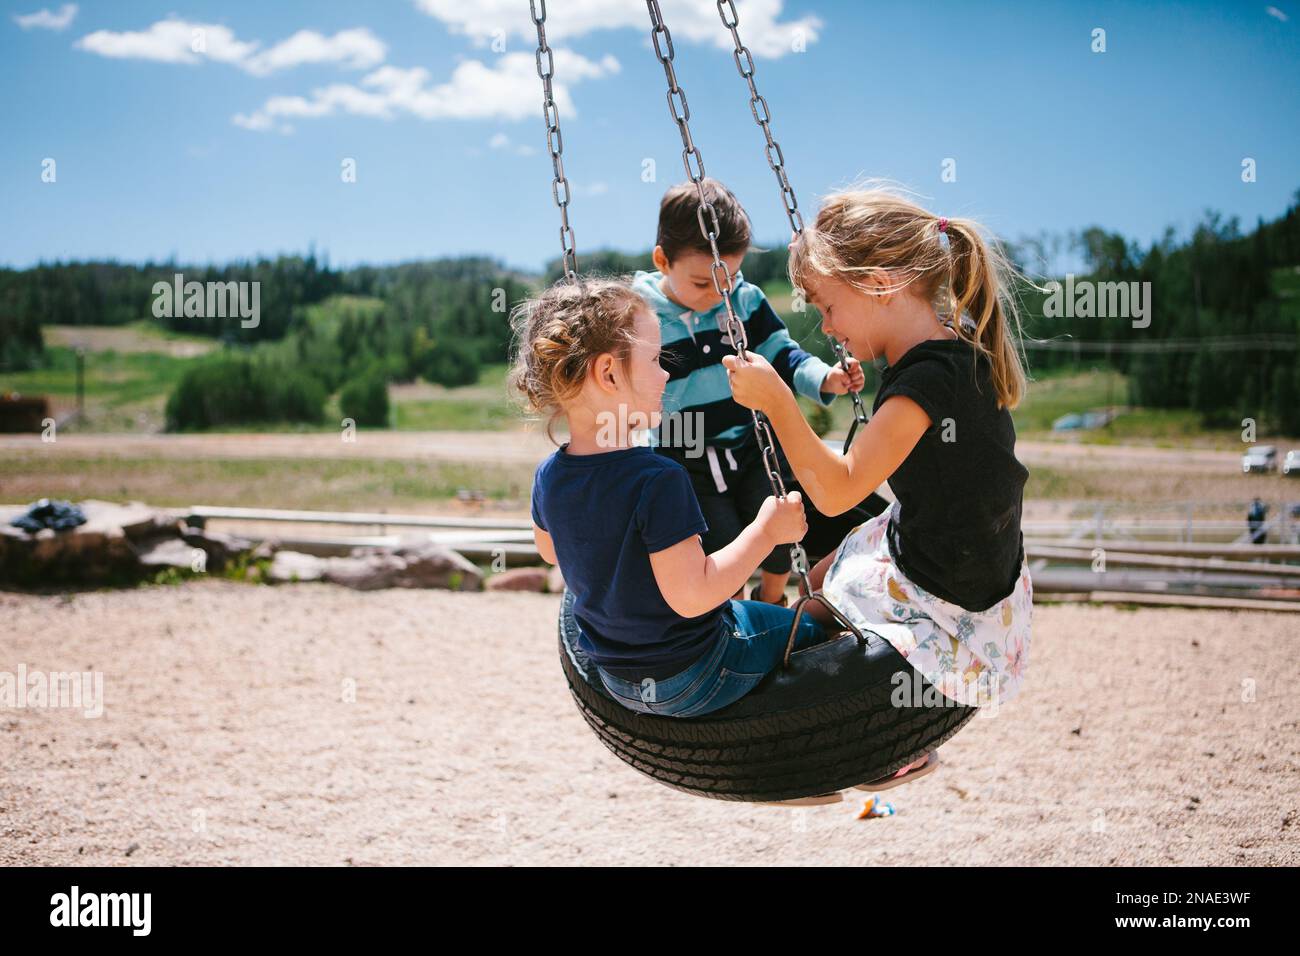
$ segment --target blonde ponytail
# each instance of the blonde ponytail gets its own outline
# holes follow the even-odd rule
[[[951,263],[947,286],[951,314],[956,317],[967,316],[974,322],[973,339],[981,351],[988,356],[1000,407],[1012,409],[1018,406],[1026,391],[1026,378],[1017,343],[1021,332],[1016,300],[1010,292],[1010,281],[1015,271],[1000,248],[987,244],[975,222],[964,219],[948,221],[946,230],[951,252]]]
[[[909,291],[928,300],[939,314],[948,317],[958,334],[989,359],[999,406],[1013,410],[1025,395],[1026,378],[1018,346],[1021,331],[1018,304],[1010,289],[1016,271],[1000,247],[984,239],[980,225],[969,219],[942,219],[890,190],[878,187],[853,189],[826,197],[813,224],[791,247],[789,270],[792,285],[804,289],[814,277],[828,277],[855,287],[868,295]],[[974,323],[973,332],[963,326],[964,315]]]

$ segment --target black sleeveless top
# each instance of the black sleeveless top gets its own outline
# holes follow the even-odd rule
[[[888,480],[901,508],[898,517],[889,524],[888,540],[892,558],[911,580],[941,599],[973,611],[986,610],[1013,591],[1024,555],[1021,525],[1023,488],[1029,473],[1013,454],[1016,437],[1010,411],[998,408],[989,361],[967,341],[954,339],[922,341],[884,370],[872,412],[891,396],[902,395],[916,401],[932,421],[911,453]]]

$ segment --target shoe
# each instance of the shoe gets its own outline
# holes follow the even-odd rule
[[[890,776],[863,784],[855,785],[854,789],[877,792],[893,788],[927,775],[937,769],[940,762],[937,750],[928,754],[924,762],[918,766],[905,768]]]
[[[762,602],[762,599],[758,595],[761,587],[756,585],[751,590],[747,600]],[[785,607],[789,607],[788,595],[783,591],[779,602],[763,602],[765,603],[772,603],[778,606]]]
[[[842,792],[836,792],[821,795],[777,801],[763,801],[760,805],[774,806],[797,807],[820,806],[843,802],[844,796]]]

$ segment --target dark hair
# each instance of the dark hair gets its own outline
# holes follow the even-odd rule
[[[701,230],[699,218],[700,203],[696,186],[691,181],[670,187],[661,202],[656,241],[670,261],[687,252],[700,252],[711,254],[710,246]],[[749,218],[735,196],[717,180],[707,177],[702,182],[706,198],[716,210],[719,228],[718,249],[720,255],[730,255],[748,250],[751,242],[751,231]],[[712,222],[706,213],[705,224],[711,226]]]

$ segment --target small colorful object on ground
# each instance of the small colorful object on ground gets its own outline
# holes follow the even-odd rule
[[[896,810],[893,804],[873,795],[865,801],[862,811],[858,815],[857,820],[892,816],[896,814]]]

